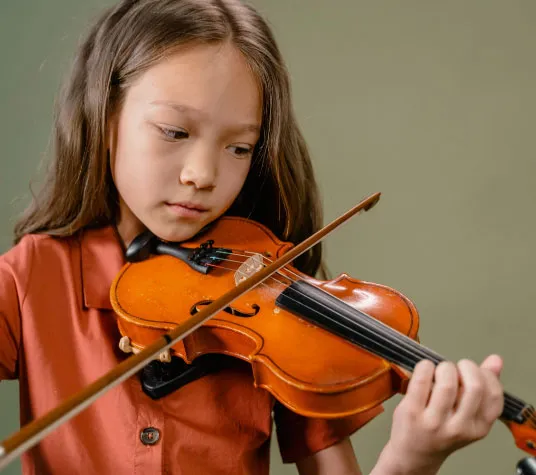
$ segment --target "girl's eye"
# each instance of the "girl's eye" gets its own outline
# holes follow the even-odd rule
[[[185,138],[188,138],[188,133],[185,131],[181,129],[173,129],[160,126],[159,128],[162,133],[166,138],[167,139],[173,140],[177,140]]]
[[[251,147],[234,146],[230,146],[229,148],[233,154],[234,154],[239,157],[247,157],[251,155],[253,151],[253,148]]]

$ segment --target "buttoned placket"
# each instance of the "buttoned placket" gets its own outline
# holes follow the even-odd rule
[[[109,289],[112,281],[126,261],[118,242],[119,238],[113,229],[105,229],[102,236],[82,240],[80,262],[83,277],[82,282],[83,302],[85,308],[97,308],[101,311],[113,311],[109,296]],[[143,393],[138,375],[126,380],[135,403],[137,415],[134,439],[134,474],[162,474],[163,466],[164,416],[162,401],[153,400]],[[102,243],[111,241],[116,239],[116,245],[112,247],[106,261],[102,255]],[[121,411],[120,406],[116,410]]]
[[[135,440],[134,474],[163,474],[163,446],[165,434],[164,414],[162,401],[152,400],[142,392],[140,382],[138,378],[133,378],[129,381],[135,386],[133,389],[136,395],[137,416]]]

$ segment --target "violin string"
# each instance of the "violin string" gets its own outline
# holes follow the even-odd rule
[[[514,396],[504,392],[505,398],[505,404],[510,408],[516,408],[516,410],[521,410],[528,405],[525,402]],[[363,312],[367,317],[370,317],[373,323],[378,323],[382,330],[385,326],[388,330],[393,330],[391,327],[387,326],[366,314]],[[528,419],[533,420],[536,424],[536,414],[532,408],[527,409],[529,413]],[[234,253],[245,257],[249,255],[259,254],[251,251],[240,251]],[[423,345],[419,344],[420,347],[431,353],[436,355],[436,357],[441,358],[441,357],[431,350]],[[301,276],[289,269],[283,268],[286,272],[294,275],[301,280]],[[394,330],[396,332],[395,339],[398,335],[407,338],[406,335],[400,333]],[[277,272],[281,275],[292,282],[293,280],[287,276],[283,275],[281,272]],[[271,263],[272,259],[265,257],[262,258]],[[344,301],[340,301],[344,304],[347,305]],[[410,343],[415,343],[412,339]],[[320,287],[319,290],[324,291]],[[297,289],[296,292],[300,292]]]
[[[367,314],[356,309],[359,312],[369,319],[371,324],[382,331],[390,331],[392,336],[399,339],[401,344],[405,341],[400,339],[402,338],[408,343],[412,346],[414,346],[416,342],[405,335],[393,329]],[[418,344],[419,351],[424,350],[419,354],[433,357],[437,360],[442,360],[442,357],[423,345]],[[234,253],[234,254],[244,256],[246,254],[257,254],[249,251],[242,251],[244,254]],[[330,293],[329,295],[336,298],[342,304],[346,306],[350,306],[346,303]],[[288,269],[285,270],[301,279],[299,275]],[[284,275],[283,276],[292,282],[294,280]],[[318,290],[325,292],[319,287]],[[266,259],[267,261],[271,261],[271,259]],[[299,293],[296,289],[295,291]]]
[[[505,403],[504,401],[505,408],[517,413],[521,412],[526,405],[522,403],[516,403],[516,398],[514,397],[509,398],[507,393],[505,393]],[[530,421],[532,426],[535,427],[536,417],[532,409],[528,409],[525,416],[526,420]],[[370,338],[365,335],[360,335],[364,339],[374,343],[376,340]],[[260,284],[267,287],[269,291],[272,291],[275,295],[276,291],[271,287],[265,283]],[[228,270],[232,272],[237,270],[221,266],[213,266],[215,267]],[[412,367],[406,361],[403,362],[404,366]],[[287,285],[274,278],[271,278],[280,284]],[[293,297],[288,297],[290,300],[296,300],[291,298]],[[295,291],[298,293],[303,293],[297,290]],[[306,304],[305,307],[310,308]],[[345,318],[344,315],[340,317]],[[409,360],[411,363],[412,361],[410,358]]]
[[[512,410],[521,411],[525,408],[527,413],[526,419],[532,422],[532,425],[536,427],[536,413],[532,407],[520,399],[504,391],[505,401],[505,407]],[[424,349],[427,352],[441,359],[439,355],[432,350],[419,343],[417,343],[405,335],[400,333],[367,314],[365,312],[357,311],[363,314],[365,318],[369,318],[374,325],[382,331],[385,329],[390,332],[396,332],[390,334],[396,338],[394,339],[401,337],[408,340],[413,344],[418,344],[420,348]],[[294,275],[301,280],[301,276],[289,269],[283,268],[286,272]],[[349,305],[337,297],[330,294],[328,294],[336,298],[344,305]],[[250,254],[255,254],[254,252],[248,251],[241,251]],[[284,277],[292,281],[293,280],[279,272]],[[317,287],[317,289],[327,293],[324,289]],[[272,262],[270,258],[265,258],[267,261]],[[342,314],[341,318],[346,318]],[[299,293],[296,289],[295,291]]]
[[[255,255],[261,255],[262,258],[270,263],[274,260],[268,257],[263,254],[254,252],[253,251],[237,250],[232,249],[232,254],[243,257],[251,257]],[[277,272],[281,274],[281,270],[284,270],[290,274],[291,274],[297,279],[301,280],[302,278],[300,275],[290,269],[284,267]],[[222,253],[226,254],[225,251],[216,250],[217,253]]]
[[[526,407],[526,404],[516,398],[505,393],[506,400],[505,401],[505,405],[509,408],[516,408],[516,410],[520,410],[524,407]],[[400,335],[407,338],[409,338],[404,335],[399,333],[395,331],[395,337],[399,337]],[[369,316],[372,320],[373,324],[377,322],[377,320]],[[529,416],[530,419],[534,418],[536,421],[536,417],[531,414]],[[297,274],[287,269],[284,269],[291,273],[295,275],[297,275]],[[381,327],[384,327],[384,323],[378,322]],[[288,277],[283,275],[283,277],[292,281],[293,280]],[[242,254],[234,253],[244,257],[246,257]],[[275,280],[279,283],[281,284],[281,282],[276,279],[273,280]],[[342,301],[343,305],[347,305],[344,301],[343,303]],[[415,343],[412,339],[411,341],[410,339],[411,343]],[[420,347],[425,348],[424,346],[420,345],[419,344]],[[390,327],[386,326],[388,329],[392,329]],[[298,292],[300,291],[296,290],[294,291]],[[344,318],[346,317],[342,316],[340,317]],[[406,347],[406,352],[408,351]],[[252,254],[256,254],[254,253],[249,253]]]
[[[411,370],[411,363],[414,361],[410,358],[402,356],[399,356],[401,360],[401,365]],[[277,296],[276,290],[269,285],[265,283],[260,284],[263,285],[271,292]],[[234,271],[234,269],[227,268],[223,266],[219,265],[211,265],[212,266],[221,269],[225,269],[230,271]],[[365,335],[361,335],[361,337],[368,341],[372,343],[376,342],[375,340],[370,338]],[[276,279],[272,277],[271,280],[275,280],[276,282],[281,283]],[[289,296],[289,300],[296,300]],[[308,305],[303,305],[307,308],[311,308]]]
[[[526,416],[527,418],[531,423],[532,428],[536,428],[536,415],[533,408],[528,408],[526,412],[530,414],[527,416]]]
[[[379,338],[389,342],[388,335],[382,335],[381,333],[390,333],[391,338],[399,345],[401,350],[404,351],[417,360],[406,357],[405,364],[408,361],[415,364],[418,359],[429,359],[432,357],[436,365],[442,358],[431,350],[416,342],[405,335],[393,329],[367,314],[351,307],[345,302],[330,294],[329,295],[336,298],[343,305],[350,307],[360,313],[366,318],[371,320],[368,322],[373,324],[368,328],[370,332],[372,326],[379,330]],[[505,393],[505,407],[518,411],[527,405],[515,397]],[[360,328],[367,328],[367,324],[363,325],[358,320],[350,319],[342,314],[338,314],[340,319],[357,323]],[[536,423],[536,415],[532,409],[528,409],[529,414],[527,418]],[[295,275],[301,280],[301,276],[288,269],[284,270]],[[280,272],[276,272],[292,282],[294,280]],[[282,285],[288,285],[278,280],[272,276],[271,279]],[[377,341],[363,335],[359,335],[364,338],[374,343]],[[230,259],[221,259],[242,264],[243,262]],[[247,257],[246,255],[233,252],[233,254],[243,257]],[[268,285],[263,283],[270,290],[274,292],[276,291]],[[303,294],[300,290],[294,289],[296,293]],[[329,307],[319,302],[320,306]],[[235,271],[237,270],[226,268],[230,271]],[[417,346],[417,352],[413,347]],[[272,260],[262,257],[268,261]],[[214,265],[210,264],[215,267],[222,267]],[[249,254],[258,254],[252,252]],[[318,289],[324,292],[323,289]],[[294,300],[290,297],[287,298]]]
[[[517,413],[521,412],[526,405],[521,402],[516,402],[517,398],[509,396],[506,392],[505,394],[505,408]],[[528,409],[528,414],[525,415],[525,418],[533,424],[530,425],[535,426],[534,422],[536,421],[536,417],[532,409]],[[276,290],[264,283],[261,284],[264,285],[271,291],[275,294]],[[365,335],[361,335],[361,337],[369,341],[375,342],[377,340],[370,339]],[[282,285],[286,285],[277,279],[273,278],[271,279]],[[232,271],[236,271],[236,269],[225,268],[227,270]],[[300,291],[295,289],[296,293],[301,293]],[[223,266],[216,266],[220,268],[224,268]],[[404,361],[405,365],[407,365],[407,361]],[[345,318],[344,315],[340,317]],[[290,297],[287,298],[294,300]],[[346,305],[343,301],[343,305]],[[285,276],[285,278],[289,278]]]
[[[245,262],[232,259],[224,258],[226,259],[219,259],[227,262],[231,262],[235,263],[242,264]],[[279,271],[275,273],[278,274],[287,279],[292,283],[297,281],[293,279],[287,276],[286,276]],[[235,271],[239,270],[237,269],[232,269],[226,268],[226,270]],[[214,267],[218,267],[222,268],[224,267],[213,265],[215,264],[208,264]],[[289,284],[285,283],[279,281],[277,281],[283,285],[287,285]],[[237,253],[233,253],[233,254],[238,255],[242,257],[247,257],[241,255]],[[275,278],[271,277],[272,280],[275,280]],[[296,273],[295,276],[299,277]],[[292,271],[288,271],[291,272],[294,274]]]
[[[421,360],[425,356],[429,358],[433,358],[436,363],[442,359],[439,355],[428,349],[422,345],[420,345],[416,348],[412,348],[416,343],[415,341],[386,325],[380,322],[376,319],[358,310],[351,307],[354,310],[363,314],[366,318],[368,317],[370,323],[374,326],[381,332],[387,333],[388,331],[394,340],[399,339],[398,343],[406,343],[405,348],[406,352],[409,352],[411,356],[421,356]],[[341,304],[350,307],[346,302],[339,299],[337,299]],[[287,276],[283,275],[287,279],[288,279],[292,282],[296,281]],[[290,273],[292,273],[301,279],[301,277],[291,271],[286,269]],[[323,305],[325,308],[329,308],[327,306]],[[406,340],[401,340],[401,337],[405,339]],[[407,345],[411,345],[409,349]],[[295,291],[299,293],[298,289]],[[331,296],[333,294],[328,294]],[[414,352],[418,351],[419,353]],[[238,253],[234,253],[238,255]],[[342,314],[341,317],[346,318],[342,316]],[[393,343],[397,343],[396,341]]]

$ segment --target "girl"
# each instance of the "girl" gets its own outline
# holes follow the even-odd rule
[[[124,0],[97,20],[81,48],[60,100],[56,119],[55,156],[45,187],[15,228],[16,245],[0,258],[0,378],[19,378],[22,424],[35,419],[116,365],[124,356],[117,347],[119,337],[108,296],[111,281],[124,263],[124,248],[145,228],[167,241],[185,241],[225,213],[245,216],[265,224],[284,240],[298,242],[316,230],[321,222],[320,203],[308,153],[292,111],[288,75],[270,29],[254,10],[236,0]],[[267,475],[273,415],[283,461],[296,463],[300,474],[361,474],[348,437],[379,413],[381,408],[341,420],[331,421],[300,417],[274,401],[269,392],[253,387],[250,366],[237,360],[216,373],[205,376],[156,401],[145,396],[136,377],[115,388],[23,456],[23,473],[131,474],[137,473]],[[371,474],[378,475],[435,474],[451,452],[486,435],[502,409],[502,390],[498,378],[503,362],[493,355],[480,366],[469,362],[418,365],[405,397],[395,411],[390,438]],[[321,269],[321,253],[318,247],[298,260],[297,267],[312,275]]]

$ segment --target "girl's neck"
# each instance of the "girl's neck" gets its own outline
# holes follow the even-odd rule
[[[141,222],[124,203],[120,203],[119,215],[116,224],[117,232],[125,249],[128,247],[135,237],[146,230],[146,227]]]

